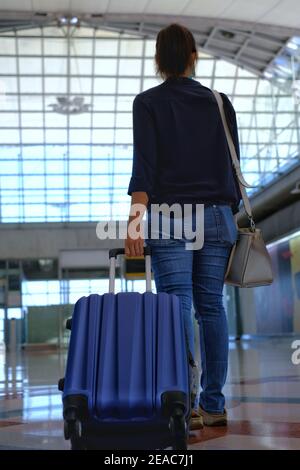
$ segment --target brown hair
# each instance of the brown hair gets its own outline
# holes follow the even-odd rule
[[[191,56],[192,52],[197,52],[195,40],[193,34],[185,27],[177,23],[173,23],[168,26],[160,30],[157,36],[156,43],[156,51],[155,55],[156,69],[156,73],[161,75],[162,78],[175,77],[182,75],[188,66],[192,66]],[[196,56],[195,63],[197,59],[197,54]]]

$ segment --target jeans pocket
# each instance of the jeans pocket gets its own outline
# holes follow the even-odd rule
[[[212,205],[205,208],[204,219],[204,238],[205,242],[216,242],[220,241],[220,233],[221,223],[219,211],[217,205]]]

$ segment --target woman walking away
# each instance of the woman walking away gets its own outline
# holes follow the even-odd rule
[[[201,372],[201,391],[192,414],[191,429],[201,428],[203,424],[209,426],[226,425],[227,419],[223,389],[226,380],[228,361],[228,336],[227,321],[222,299],[225,273],[231,249],[237,238],[237,227],[234,216],[237,212],[241,196],[233,170],[228,146],[217,102],[212,91],[194,79],[196,63],[198,59],[194,37],[188,29],[178,24],[170,24],[157,34],[155,59],[157,71],[163,79],[162,83],[137,95],[133,104],[133,122],[134,144],[133,169],[128,191],[132,198],[131,204],[141,204],[141,213],[128,216],[130,222],[147,210],[149,230],[154,223],[151,208],[155,204],[180,205],[191,204],[190,222],[196,226],[197,205],[204,204],[204,226],[195,228],[199,231],[204,230],[204,243],[201,249],[186,249],[187,242],[193,240],[182,230],[180,237],[175,236],[175,226],[179,219],[171,211],[170,222],[171,233],[169,238],[163,238],[163,228],[159,227],[158,238],[151,238],[149,231],[145,241],[142,232],[137,240],[128,234],[125,243],[125,251],[128,256],[139,256],[143,254],[144,242],[152,248],[152,265],[157,292],[175,293],[179,297],[190,351],[195,359],[192,310],[193,302],[196,318],[200,328]],[[239,156],[239,145],[235,111],[228,97],[221,92],[227,121]],[[167,217],[159,213],[160,222]]]

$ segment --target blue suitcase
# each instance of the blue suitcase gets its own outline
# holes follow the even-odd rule
[[[63,410],[65,438],[71,440],[71,449],[163,449],[168,447],[185,450],[187,446],[188,426],[191,408],[190,397],[188,354],[178,296],[165,293],[152,294],[151,289],[151,271],[150,250],[147,246],[145,250],[146,272],[146,292],[142,294],[133,292],[114,293],[115,266],[117,255],[124,254],[124,249],[115,249],[109,251],[110,265],[109,293],[80,298],[75,305],[73,316],[67,321],[67,326],[71,331],[65,379],[59,380],[59,389],[63,391]]]

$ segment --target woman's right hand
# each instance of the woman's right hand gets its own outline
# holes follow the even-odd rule
[[[132,239],[128,234],[125,240],[125,255],[130,257],[133,256],[143,256],[144,252],[144,239],[142,236],[137,239]]]
[[[141,191],[132,193],[132,197],[127,232],[127,237],[125,240],[125,256],[143,256],[144,252],[144,236],[142,219],[147,207],[148,200],[148,196],[146,192]]]

